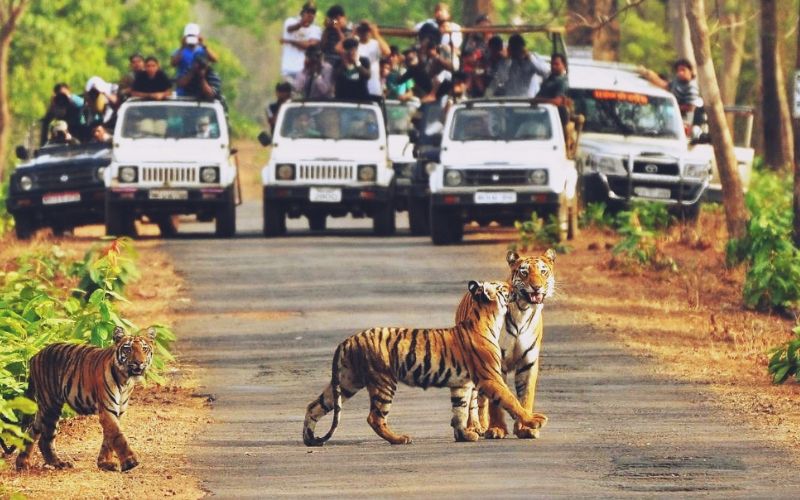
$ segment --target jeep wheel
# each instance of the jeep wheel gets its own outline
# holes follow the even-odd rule
[[[461,241],[463,238],[463,222],[459,214],[451,210],[431,206],[430,211],[430,231],[432,242],[436,245],[447,245]]]
[[[166,215],[161,215],[156,221],[159,228],[161,238],[170,238],[174,237],[177,233],[177,229],[178,223],[176,216]]]
[[[390,236],[395,234],[396,229],[394,204],[389,200],[383,207],[378,208],[373,217],[373,229],[375,234],[379,236]]]
[[[136,233],[135,220],[130,214],[125,212],[124,208],[111,202],[106,198],[105,209],[105,227],[107,236],[126,236],[135,237]]]
[[[22,213],[14,215],[15,231],[17,239],[22,240],[30,239],[33,235],[36,229],[32,215],[28,213]]]
[[[271,204],[265,200],[263,206],[263,233],[265,237],[272,237],[282,235],[286,233],[286,216],[284,211],[280,206],[276,206]]]
[[[408,196],[408,214],[410,230],[413,235],[422,236],[430,234],[430,216],[428,203],[426,199],[423,198]]]
[[[311,213],[307,215],[309,223],[309,228],[313,231],[324,231],[326,228],[327,215],[323,213]]]
[[[236,232],[236,206],[233,189],[229,188],[227,192],[226,201],[223,206],[218,209],[215,219],[215,236],[222,238],[230,238],[234,236]]]

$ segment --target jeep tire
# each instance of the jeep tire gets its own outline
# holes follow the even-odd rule
[[[463,239],[463,223],[459,213],[451,209],[438,207],[431,205],[430,210],[430,231],[432,242],[436,245],[447,245],[459,242]]]
[[[326,229],[327,215],[324,213],[315,212],[307,213],[307,217],[309,224],[310,230],[315,231],[323,231]]]
[[[373,216],[373,230],[376,235],[381,236],[390,236],[396,233],[395,210],[394,205],[390,199],[385,205],[377,208]]]
[[[286,233],[286,215],[284,210],[281,206],[272,204],[266,200],[263,201],[263,233],[265,237],[273,237],[282,235]]]
[[[23,212],[14,215],[14,228],[17,239],[22,240],[30,239],[33,235],[36,229],[33,216],[32,214]]]
[[[125,211],[124,207],[111,202],[107,197],[105,203],[105,227],[107,236],[125,236],[136,237],[136,232],[135,221],[131,214]]]
[[[408,214],[410,230],[412,235],[423,236],[430,234],[430,220],[429,203],[425,198],[409,196],[408,199]]]
[[[226,189],[226,199],[216,212],[215,221],[215,236],[222,238],[230,238],[234,236],[236,232],[236,205],[233,188]]]

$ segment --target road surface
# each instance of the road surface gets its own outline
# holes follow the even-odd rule
[[[507,276],[504,258],[512,233],[468,234],[464,245],[434,248],[427,238],[410,236],[401,222],[398,237],[373,237],[369,220],[328,219],[330,231],[311,234],[304,220],[290,221],[288,237],[266,239],[260,236],[260,203],[239,206],[239,230],[236,240],[219,240],[197,234],[166,241],[165,246],[189,284],[192,316],[177,323],[181,355],[204,368],[201,391],[214,394],[213,421],[191,448],[191,467],[211,494],[220,498],[249,498],[319,496],[348,497],[640,497],[644,496],[797,498],[800,479],[791,464],[756,433],[721,413],[703,387],[652,376],[645,362],[630,355],[610,336],[587,327],[578,314],[567,311],[567,296],[547,302],[545,309],[545,340],[536,408],[551,418],[538,440],[508,439],[455,444],[451,433],[449,390],[400,387],[389,419],[395,431],[413,436],[412,445],[391,447],[367,426],[368,396],[364,390],[344,405],[340,427],[330,442],[320,449],[303,446],[301,432],[305,408],[329,381],[331,357],[337,344],[348,335],[370,326],[448,326],[469,279],[501,279]],[[181,231],[212,231],[212,225],[182,226]],[[330,418],[319,423],[318,433],[326,433]],[[569,265],[569,256],[559,259],[555,267]],[[561,284],[572,295],[581,293]]]

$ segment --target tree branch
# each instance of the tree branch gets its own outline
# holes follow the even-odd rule
[[[576,19],[580,22],[574,23],[570,23],[568,20],[567,33],[576,29],[585,29],[587,28],[593,31],[601,29],[625,12],[642,4],[646,0],[625,0],[625,5],[621,8],[617,9],[613,14],[606,16],[596,16],[596,19],[592,22],[584,16],[574,13],[567,14],[570,20]]]

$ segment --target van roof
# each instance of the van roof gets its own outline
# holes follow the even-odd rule
[[[594,89],[615,90],[633,92],[654,96],[671,96],[669,92],[648,82],[637,74],[633,65],[595,61],[583,59],[570,59],[568,76],[570,88],[581,89]]]

